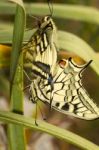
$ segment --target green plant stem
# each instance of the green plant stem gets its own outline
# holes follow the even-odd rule
[[[44,132],[54,136],[60,139],[65,140],[65,141],[70,143],[84,150],[99,150],[99,146],[98,146],[87,140],[71,132],[60,128],[45,122],[38,120],[37,119],[38,126],[35,125],[35,119],[30,119],[32,118],[25,117],[21,115],[9,112],[1,111],[0,112],[0,120],[7,123],[11,123],[21,125],[22,127],[24,126],[30,128],[32,128],[34,130]]]
[[[25,15],[24,9],[18,5],[17,4],[16,11],[15,22],[14,27],[13,38],[13,42],[11,54],[11,59],[10,76],[10,81],[11,79],[10,88],[10,95],[11,101],[10,108],[11,106],[11,111],[15,112],[19,114],[23,114],[23,89],[23,67],[22,69],[23,64],[23,60],[22,53],[20,56],[20,51],[22,46],[22,42],[24,33]],[[26,146],[25,141],[24,128],[21,126],[9,124],[8,129],[9,149],[12,150],[24,150],[26,149],[25,144]]]

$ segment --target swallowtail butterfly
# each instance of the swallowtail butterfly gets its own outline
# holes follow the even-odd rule
[[[62,60],[58,63],[57,64],[55,68],[57,70],[55,75],[53,76],[53,80],[50,81],[53,82],[53,89],[51,92],[50,87],[48,80],[39,77],[31,83],[30,88],[30,98],[33,102],[37,102],[37,100],[41,100],[42,102],[50,104],[50,95],[52,95],[52,104],[51,102],[52,108],[53,108],[65,114],[66,114],[82,119],[88,120],[92,120],[98,118],[99,118],[99,109],[97,106],[89,96],[87,92],[84,88],[81,81],[83,72],[86,68],[91,62],[90,60],[87,64],[82,65],[78,65],[74,62],[72,58],[68,58],[70,59],[64,59]]]
[[[52,75],[50,74],[53,74],[55,66],[57,59],[57,53],[56,46],[57,38],[56,31],[56,27],[51,17],[50,16],[46,16],[40,20],[39,25],[39,26],[36,31],[30,39],[28,43],[27,44],[23,46],[24,61],[24,68],[25,70],[29,69],[28,70],[27,76],[30,72],[31,75],[29,76],[32,77],[32,81],[34,76],[35,77],[39,76],[43,78],[47,79],[47,76],[49,73],[51,77]],[[45,67],[43,67],[42,63],[45,64]],[[43,68],[45,68],[46,66],[47,70]]]

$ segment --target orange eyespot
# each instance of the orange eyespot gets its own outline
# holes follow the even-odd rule
[[[61,68],[65,68],[67,63],[66,60],[63,59],[59,61],[59,64]]]

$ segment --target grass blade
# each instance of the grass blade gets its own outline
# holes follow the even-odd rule
[[[24,116],[9,112],[0,111],[0,120],[5,122],[8,123],[12,123],[27,127],[37,131],[37,130],[43,132],[47,133],[56,137],[72,144],[82,149],[83,150],[99,150],[99,146],[98,146],[91,142],[71,132],[60,128],[53,125],[51,125],[48,123],[38,120],[37,123],[38,121],[38,126],[35,125],[35,120],[30,118],[24,117]]]
[[[92,59],[94,61],[91,64],[91,66],[95,72],[99,75],[99,64],[98,57],[97,57],[95,52],[93,48],[82,39],[75,35],[71,33],[65,31],[61,31],[61,30],[57,33],[59,33],[59,41],[58,39],[59,43],[58,42],[59,46],[59,47],[65,50],[65,49],[76,54],[85,60],[86,62]],[[25,33],[24,41],[27,41],[33,33],[34,31],[35,30],[31,31],[31,30]],[[7,36],[4,41],[5,41],[11,44],[11,41]],[[9,35],[11,38],[11,33]]]
[[[98,75],[99,75],[99,68],[98,70],[99,66],[99,61],[98,57],[97,57],[95,52],[94,51],[85,41],[71,33],[66,32],[62,31],[59,31],[59,46],[65,50],[65,49],[69,51],[73,52],[82,58],[86,61],[88,61],[92,59],[93,61],[91,64],[91,66]]]
[[[54,3],[53,5],[54,7],[53,16],[66,19],[72,19],[76,20],[89,22],[97,24],[99,24],[99,10],[93,7],[82,6],[78,5],[77,7],[77,5],[57,4]],[[43,15],[50,14],[48,6],[48,4],[40,3],[33,3],[29,4],[26,4],[26,10],[28,14],[41,15]],[[38,11],[40,10],[42,9],[42,11]]]
[[[24,33],[25,15],[25,13],[22,1],[20,0],[18,2],[15,0],[9,0],[11,1],[18,4],[17,6],[16,4],[16,12],[14,28],[13,35],[13,41],[11,55],[10,75],[10,81],[11,79],[10,87],[10,91],[11,105],[10,103],[11,111],[21,114],[19,113],[23,114],[23,90],[22,92],[23,86],[23,73],[22,69],[23,61],[22,54],[19,60],[20,51],[22,46],[22,42]],[[8,127],[9,146],[9,149],[12,150],[25,150],[25,141],[24,128],[20,126],[16,125],[14,125],[10,124]],[[20,67],[19,65],[20,63]]]
[[[62,18],[67,19],[72,19],[82,21],[89,22],[97,24],[99,24],[99,10],[96,8],[88,6],[73,5],[63,4],[55,4],[54,2],[53,6],[54,4],[54,9],[53,16]],[[50,14],[48,4],[42,3],[32,3],[28,4],[25,4],[26,10],[27,13],[30,14],[39,15],[43,15]],[[0,1],[0,14],[15,14],[15,5],[11,5],[8,3],[7,2],[6,6],[2,0],[2,4]],[[15,1],[19,2],[17,0]],[[10,7],[9,8],[9,9],[6,8]],[[5,12],[4,10],[5,8]],[[39,11],[40,10],[42,11]]]

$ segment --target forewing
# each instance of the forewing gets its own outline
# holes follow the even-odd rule
[[[46,77],[47,76],[43,69],[34,64],[34,62],[40,62],[48,66],[48,64],[50,68],[50,72],[52,75],[54,71],[54,67],[56,63],[57,59],[57,55],[56,40],[57,39],[56,34],[56,27],[53,22],[51,18],[49,17],[44,17],[46,18],[42,20],[46,20],[46,21],[42,23],[40,28],[37,29],[37,30],[30,39],[28,43],[24,46],[22,50],[24,54],[24,65],[25,69],[28,69],[30,73],[38,75],[38,74],[42,74]]]

